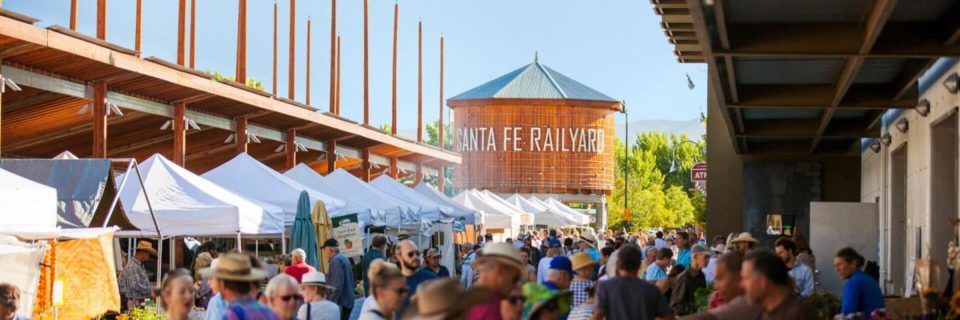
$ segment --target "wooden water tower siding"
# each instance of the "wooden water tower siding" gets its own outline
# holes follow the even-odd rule
[[[459,187],[466,188],[487,189],[497,193],[598,194],[609,194],[614,184],[614,163],[615,135],[614,114],[621,107],[617,102],[561,99],[515,99],[493,98],[470,100],[452,100],[447,103],[454,111],[454,143],[456,150],[462,154],[462,163],[456,172]],[[483,128],[494,133],[495,150],[480,148],[474,151],[470,145],[464,148],[464,139],[471,143],[469,135],[462,137],[464,130]],[[571,129],[586,132],[591,129],[602,131],[602,138],[598,138],[585,151],[579,143],[571,147]],[[556,148],[544,150],[545,137],[548,127],[556,139],[556,129],[566,130],[562,141],[552,141]],[[520,151],[515,151],[512,140],[504,141],[504,128],[512,139],[514,128],[519,128],[517,147]],[[537,142],[531,141],[535,130],[540,130],[540,138]]]

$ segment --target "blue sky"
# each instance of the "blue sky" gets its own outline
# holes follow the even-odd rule
[[[412,128],[416,126],[417,72],[417,20],[424,21],[424,122],[434,121],[438,116],[439,38],[442,32],[445,38],[445,99],[532,62],[536,51],[541,63],[617,99],[628,101],[631,119],[689,120],[698,117],[706,102],[706,64],[678,64],[648,1],[633,0],[491,0],[477,1],[455,0],[400,0],[398,71],[398,103],[400,128]],[[303,102],[305,95],[306,20],[312,17],[312,105],[326,111],[329,91],[330,2],[326,0],[301,1],[297,3],[296,99]],[[230,0],[198,0],[197,5],[197,68],[231,74],[235,71],[237,2]],[[370,83],[371,125],[390,123],[393,1],[371,0],[369,4]],[[338,31],[342,37],[342,82],[341,111],[348,118],[362,121],[362,0],[339,0],[338,5]],[[268,91],[272,86],[272,0],[248,0],[248,76],[260,80]],[[176,61],[177,0],[145,0],[143,22],[143,57],[156,56],[169,61]],[[69,0],[5,0],[4,8],[41,19],[39,26],[69,25]],[[110,0],[108,6],[108,41],[130,48],[134,47],[135,0]],[[279,56],[278,92],[286,97],[289,1],[279,1]],[[96,0],[79,0],[79,32],[95,35]],[[687,88],[686,73],[696,84],[694,91]]]

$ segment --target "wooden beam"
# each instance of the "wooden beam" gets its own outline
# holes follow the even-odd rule
[[[371,179],[370,172],[371,170],[370,153],[369,149],[362,149],[361,152],[361,175],[359,178],[363,181],[368,183]]]
[[[817,133],[817,125],[820,119],[764,119],[762,120],[745,120],[746,128],[744,132],[737,134],[738,137],[745,138],[813,138]],[[863,138],[875,135],[868,130],[869,126],[869,118],[853,118],[851,119],[834,119],[835,123],[827,130],[822,134],[823,138]]]
[[[306,79],[305,88],[305,104],[310,106],[311,102],[311,38],[311,19],[308,17],[307,24],[306,51],[306,66],[305,75]]]
[[[335,115],[340,115],[340,108],[341,86],[341,42],[341,38],[338,34],[337,39],[337,48],[336,57],[337,55],[336,64],[336,87],[335,92],[336,96],[335,103]]]
[[[414,184],[417,185],[421,183],[423,179],[423,173],[424,175],[423,168],[423,163],[421,162],[416,162],[416,168],[415,173]]]
[[[391,157],[390,160],[390,166],[388,175],[394,179],[396,179],[399,177],[399,173],[398,158],[396,157]]]
[[[328,140],[326,143],[326,148],[325,152],[327,168],[327,174],[329,174],[336,170],[338,158],[337,160],[336,150],[337,144],[335,140]]]
[[[417,112],[417,142],[422,144],[423,140],[423,88],[422,81],[423,77],[422,62],[422,21],[418,21],[418,89]]]
[[[863,84],[851,85],[842,102],[834,107],[833,103],[835,98],[835,86],[823,84],[799,85],[739,85],[739,102],[727,101],[728,108],[811,108],[824,109],[828,108],[849,109],[871,109],[912,108],[916,100],[909,97],[894,97],[894,87],[881,84]]]
[[[441,33],[440,42],[440,57],[439,80],[439,112],[438,135],[438,146],[436,146],[442,150],[445,150],[444,117],[444,98],[443,94],[444,80],[444,38]]]
[[[34,146],[55,142],[62,139],[66,139],[80,135],[89,134],[93,127],[93,122],[88,122],[80,125],[64,129],[48,133],[44,133],[28,139],[24,139],[11,143],[5,145],[6,149],[15,151],[18,150],[30,148]],[[150,115],[144,113],[132,111],[128,111],[123,117],[115,118],[111,123],[115,125],[141,120]]]
[[[337,61],[339,58],[339,54],[337,51],[338,41],[338,37],[336,29],[336,19],[337,15],[336,0],[331,0],[331,30],[330,34],[331,38],[330,51],[330,76],[329,111],[332,113],[337,114],[336,105],[336,89],[337,91],[336,77],[338,71],[337,66]]]
[[[824,110],[821,119],[816,135],[813,139],[808,152],[814,153],[821,140],[823,133],[829,125],[837,106],[843,101],[861,68],[865,60],[864,55],[871,52],[885,25],[897,4],[897,0],[876,0],[869,16],[863,30],[863,37],[860,42],[859,55],[848,59],[838,79],[835,83],[835,90],[830,107]]]
[[[274,3],[273,20],[273,58],[272,89],[272,93],[275,97],[278,93],[277,89],[278,75],[277,77],[278,65],[278,12],[278,6],[276,2]]]
[[[191,0],[190,29],[190,40],[189,63],[189,69],[195,69],[196,57],[195,55],[196,51],[196,0]]]
[[[142,0],[136,0],[135,35],[135,46],[134,50],[138,52],[138,56],[142,49]],[[72,22],[71,29],[76,30],[72,25],[76,22]],[[72,0],[75,6],[77,0]]]
[[[65,97],[56,93],[45,92],[14,100],[8,100],[8,102],[3,105],[3,112],[13,112],[17,110],[29,107],[33,107],[42,104],[51,102],[60,99],[67,100],[74,99],[71,97]]]
[[[238,23],[237,40],[236,63],[236,71],[235,78],[236,82],[245,85],[247,81],[246,72],[247,49],[246,47],[247,33],[246,29],[247,11],[246,0],[238,0]]]
[[[187,162],[191,162],[195,160],[201,159],[212,155],[236,149],[235,145],[225,145],[203,150],[199,152],[189,154],[186,158]]]
[[[437,168],[437,187],[440,192],[444,192],[445,180],[445,171],[443,166]]]
[[[108,128],[107,117],[106,96],[107,88],[106,83],[101,81],[94,84],[93,107],[93,145],[92,157],[97,158],[104,158],[108,157],[107,150],[107,126]]]
[[[177,45],[177,53],[176,57],[178,65],[182,66],[186,66],[186,15],[187,0],[179,0],[178,9],[178,14]]]
[[[286,165],[286,170],[292,169],[296,165],[297,161],[296,152],[297,154],[296,133],[296,129],[290,129],[286,131],[285,139]]]
[[[174,117],[172,118],[173,126],[173,162],[181,167],[185,167],[186,147],[186,103],[176,103],[174,110]]]
[[[368,0],[363,0],[363,124],[369,124],[369,72],[368,49]]]
[[[391,129],[391,134],[396,135],[398,131],[397,114],[397,57],[398,35],[398,17],[399,7],[398,2],[395,2],[394,9],[393,39],[392,64],[392,94]],[[393,178],[397,177],[394,173]]]
[[[288,73],[288,99],[295,100],[295,38],[296,18],[295,16],[296,0],[290,0],[290,11],[289,44]]]
[[[247,153],[248,149],[248,144],[249,142],[247,137],[248,129],[248,120],[245,116],[241,116],[236,118],[236,127],[235,138],[236,154]]]
[[[77,29],[78,7],[78,0],[71,0],[70,13],[70,17],[69,26],[71,30],[76,31]]]
[[[102,40],[106,40],[107,22],[107,0],[97,0],[97,19],[96,30],[97,38]]]
[[[708,92],[712,94],[715,101],[720,107],[724,121],[728,129],[729,137],[730,141],[734,144],[735,150],[740,155],[743,151],[735,136],[737,129],[734,125],[727,107],[726,95],[723,88],[716,61],[713,54],[712,43],[707,27],[702,2],[698,0],[686,0],[695,30],[696,40],[700,43],[703,48],[703,54],[708,65]]]

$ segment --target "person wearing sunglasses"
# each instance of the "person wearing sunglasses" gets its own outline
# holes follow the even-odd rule
[[[409,304],[410,297],[416,292],[418,287],[424,282],[437,278],[436,274],[421,267],[421,253],[416,245],[409,238],[398,242],[397,254],[397,258],[400,263],[400,267],[401,272],[405,278],[406,284],[410,294],[405,296],[400,310],[401,315]]]
[[[471,290],[478,294],[483,293],[489,293],[490,298],[471,307],[468,312],[467,319],[519,319],[519,312],[522,308],[513,308],[522,305],[517,303],[508,303],[511,299],[511,294],[517,286],[519,281],[526,270],[521,259],[519,250],[506,243],[492,243],[487,245],[481,250],[480,254],[473,263],[475,268],[480,273],[475,286]]]
[[[266,290],[266,295],[268,299],[268,305],[274,312],[280,320],[294,320],[301,303],[302,298],[297,280],[291,276],[286,274],[279,274],[271,279],[268,283]]]
[[[390,320],[395,318],[394,315],[401,305],[408,292],[404,276],[396,266],[382,259],[379,259],[372,262],[369,267],[368,276],[370,280],[370,294],[363,302],[358,320]]]
[[[304,304],[298,309],[297,316],[297,320],[339,320],[341,317],[339,306],[332,302],[326,299],[328,291],[335,289],[328,285],[325,274],[321,272],[312,272],[304,275],[302,279],[301,288],[303,294]]]
[[[426,251],[425,256],[426,265],[425,269],[435,274],[440,278],[446,278],[450,277],[450,273],[448,269],[440,264],[441,259],[442,257],[439,249],[435,247],[431,247]]]

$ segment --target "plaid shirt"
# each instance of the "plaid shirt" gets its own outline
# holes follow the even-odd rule
[[[135,259],[129,259],[129,260],[124,268],[119,281],[119,288],[124,294],[127,299],[135,300],[149,298],[151,293],[149,281],[143,267],[139,261]]]
[[[237,299],[229,305],[223,316],[223,320],[277,320],[278,318],[276,314],[269,308],[261,304],[255,299],[248,297]]]
[[[573,280],[570,285],[570,289],[573,295],[573,300],[571,308],[575,308],[581,304],[583,304],[588,298],[588,294],[586,290],[594,285],[594,282],[590,280]]]

